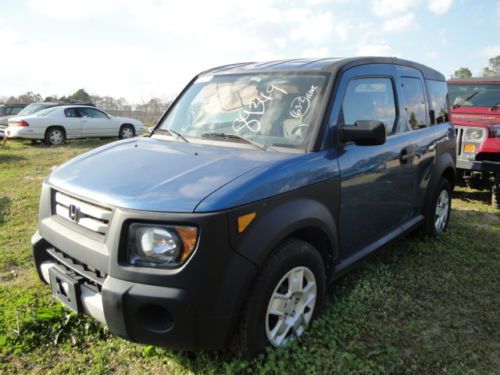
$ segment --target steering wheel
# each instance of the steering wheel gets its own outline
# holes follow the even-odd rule
[[[303,137],[305,135],[302,133],[302,129],[309,128],[310,124],[308,124],[302,123],[297,126],[292,130],[291,134],[295,136]]]

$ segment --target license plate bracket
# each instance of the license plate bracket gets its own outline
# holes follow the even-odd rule
[[[73,311],[77,313],[81,312],[82,310],[80,298],[80,285],[79,280],[73,278],[57,266],[54,266],[49,269],[49,274],[50,284],[53,296]]]

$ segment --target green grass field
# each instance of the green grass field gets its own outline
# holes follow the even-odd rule
[[[323,374],[406,374],[487,374],[500,373],[500,213],[488,205],[489,194],[460,188],[456,190],[449,232],[435,239],[426,239],[414,234],[397,242],[337,282],[329,292],[326,308],[321,318],[314,323],[306,335],[286,349],[274,350],[250,363],[223,352],[181,353],[155,347],[133,344],[109,334],[105,327],[84,316],[76,316],[51,299],[48,288],[37,280],[30,256],[30,238],[36,229],[40,186],[53,167],[74,156],[99,145],[105,141],[78,141],[62,147],[50,148],[13,141],[0,150],[0,373],[80,374],[119,373],[193,374],[254,373]]]

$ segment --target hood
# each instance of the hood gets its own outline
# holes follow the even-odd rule
[[[489,125],[500,124],[500,109],[496,109],[492,110],[486,107],[459,107],[451,110],[451,121],[456,125],[479,126],[485,127]]]
[[[289,157],[289,154],[201,145],[164,141],[147,138],[136,139],[114,142],[91,151],[67,162],[54,171],[47,182],[55,188],[100,202],[124,208],[165,212],[193,212],[203,199],[221,187],[240,176],[265,163]]]

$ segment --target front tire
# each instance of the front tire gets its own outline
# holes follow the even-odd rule
[[[133,138],[135,135],[135,128],[131,125],[124,125],[120,128],[119,135],[119,139],[124,139]]]
[[[434,235],[442,233],[447,230],[451,209],[451,187],[449,182],[445,177],[441,177],[430,203],[427,207],[425,215],[424,228],[425,234],[433,236]]]
[[[52,127],[47,130],[45,135],[45,139],[44,140],[45,144],[53,146],[60,145],[64,143],[66,138],[65,133],[63,129],[59,127]]]
[[[262,269],[253,286],[242,313],[240,327],[234,342],[236,350],[240,352],[247,358],[251,358],[258,354],[263,353],[268,346],[281,347],[286,345],[292,340],[301,335],[322,308],[324,303],[326,277],[324,264],[322,258],[316,249],[307,242],[296,239],[289,239],[276,248],[271,254]]]

